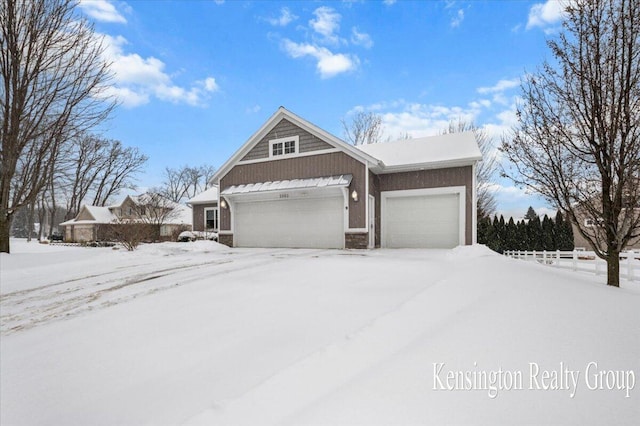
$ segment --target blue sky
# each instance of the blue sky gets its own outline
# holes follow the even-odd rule
[[[105,36],[106,58],[112,62],[113,79],[109,90],[122,102],[100,131],[106,136],[140,148],[150,159],[138,183],[141,188],[161,185],[163,168],[207,164],[220,167],[281,105],[335,135],[343,137],[340,120],[359,110],[372,111],[382,115],[386,134],[392,138],[408,133],[415,137],[437,134],[451,120],[466,119],[486,128],[498,143],[500,135],[514,123],[520,78],[549,56],[545,40],[556,33],[562,17],[557,1],[295,1],[134,1],[82,0],[80,10],[95,23],[96,32]],[[548,213],[544,202],[513,186],[508,180],[495,179],[499,212],[522,217],[530,204],[540,213]]]

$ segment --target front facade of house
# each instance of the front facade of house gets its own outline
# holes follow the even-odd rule
[[[236,247],[353,248],[393,247],[426,247],[449,248],[475,242],[475,165],[481,156],[472,134],[447,135],[435,140],[416,140],[366,146],[359,150],[281,107],[220,169],[213,178],[219,189],[219,242]],[[444,143],[452,149],[441,149]]]

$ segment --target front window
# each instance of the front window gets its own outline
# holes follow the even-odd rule
[[[205,210],[205,229],[208,230],[217,230],[218,228],[218,208],[208,208],[206,209]]]
[[[270,147],[270,157],[286,156],[298,154],[299,150],[299,136],[293,136],[291,137],[282,138],[271,140],[269,141]]]

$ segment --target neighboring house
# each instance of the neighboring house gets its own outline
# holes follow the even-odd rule
[[[64,241],[69,242],[80,242],[97,241],[99,238],[99,230],[101,226],[117,221],[118,217],[113,214],[109,207],[100,207],[87,205],[83,205],[75,218],[68,221],[64,222],[59,225],[63,230]]]
[[[218,232],[219,214],[218,201],[219,195],[218,186],[213,186],[187,201],[187,204],[191,206],[192,216],[193,231],[206,232]]]
[[[575,249],[580,250],[585,250],[589,251],[593,250],[593,249],[587,239],[582,236],[576,225],[577,224],[572,223],[572,227],[574,238],[574,245]],[[599,226],[598,221],[591,218],[584,217],[580,217],[579,220],[583,221],[583,226],[590,228]],[[624,250],[640,250],[640,237],[634,241],[632,240],[627,246]]]
[[[219,241],[229,246],[242,247],[306,247],[329,248],[421,247],[448,248],[476,242],[476,163],[482,158],[473,133],[462,133],[354,147],[282,107],[216,172],[212,180],[220,188]]]
[[[107,225],[116,225],[126,223],[146,223],[158,226],[158,234],[161,239],[168,239],[186,228],[191,228],[191,209],[186,206],[173,202],[156,194],[144,194],[137,196],[126,196],[120,203],[105,207],[83,205],[76,217],[59,225],[63,228],[64,241],[69,242],[78,242],[99,241],[105,239],[105,230]]]

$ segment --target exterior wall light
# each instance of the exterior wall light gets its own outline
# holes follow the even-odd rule
[[[358,201],[358,194],[356,190],[352,190],[354,191],[351,193],[351,197],[355,203],[356,202]]]
[[[224,209],[228,208],[227,207],[227,204],[225,200],[223,198],[220,203],[220,207]]]

